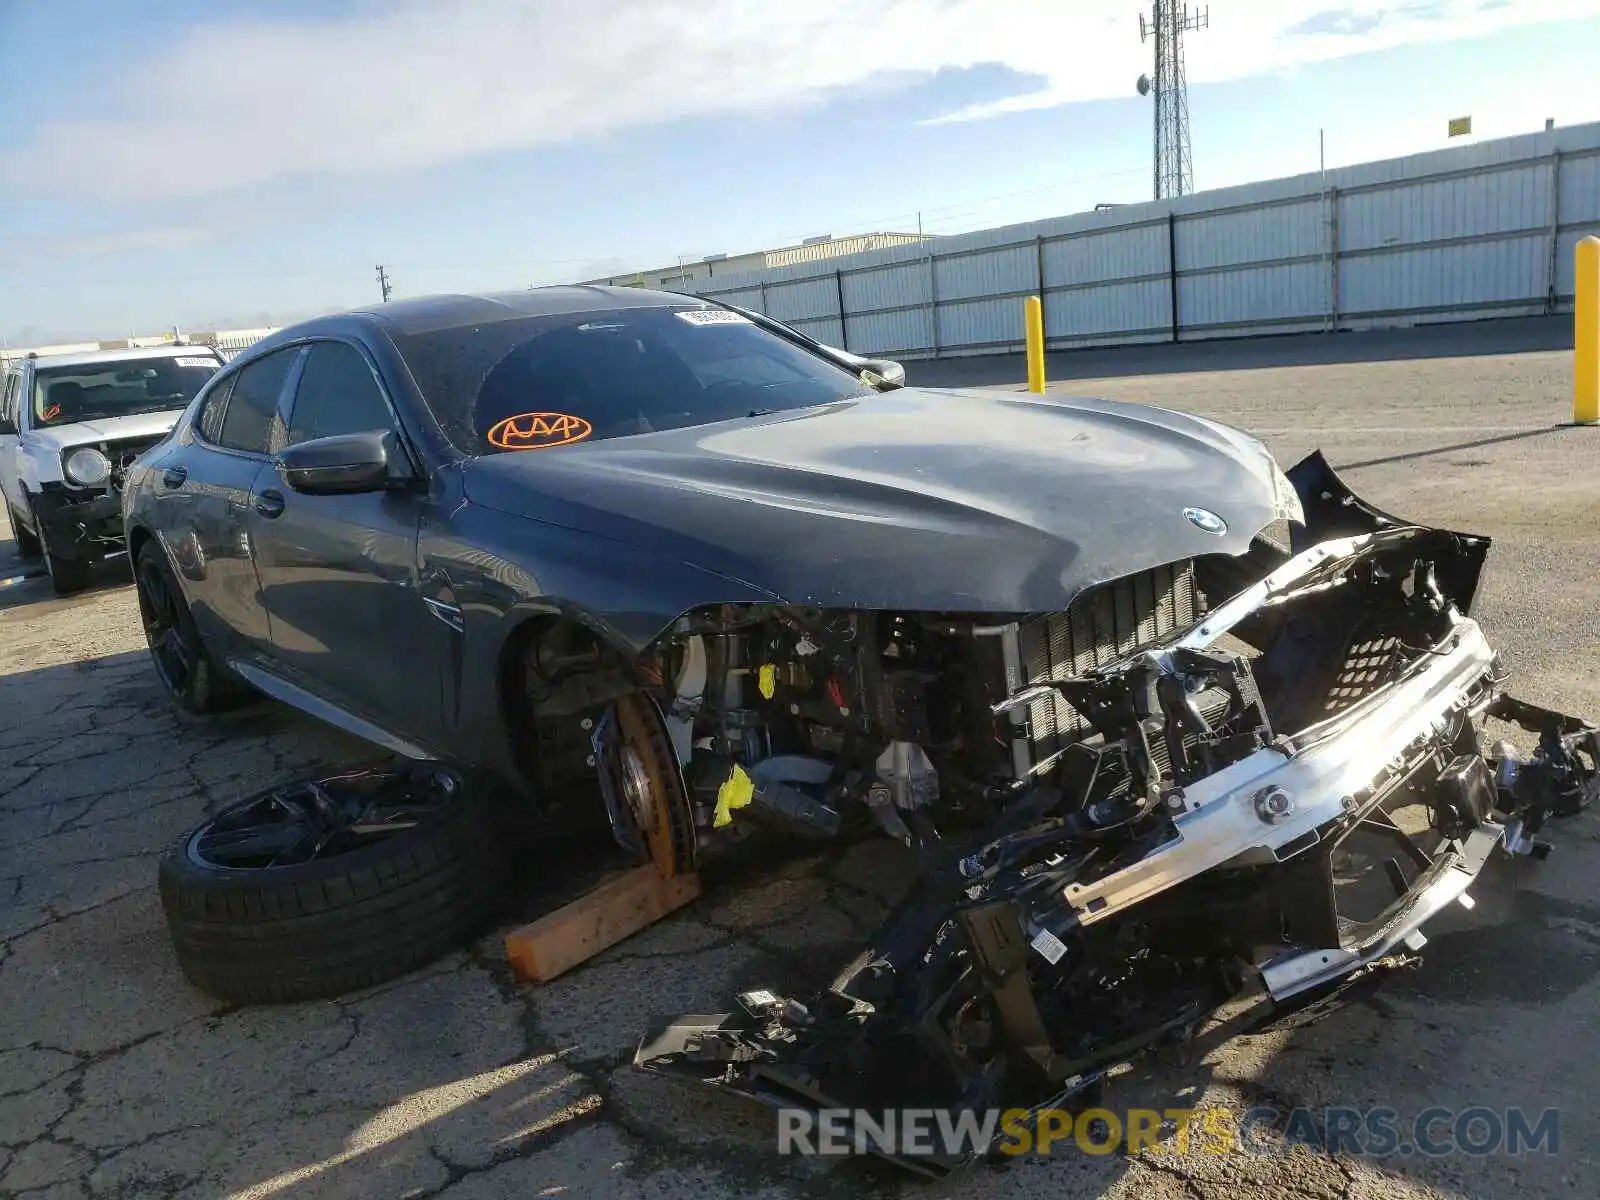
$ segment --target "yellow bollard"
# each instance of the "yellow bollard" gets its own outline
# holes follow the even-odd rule
[[[1600,424],[1600,237],[1590,236],[1578,242],[1575,252],[1575,286],[1574,327],[1575,339],[1573,420],[1575,424],[1588,425]]]
[[[1025,329],[1027,352],[1028,380],[1028,391],[1042,395],[1046,390],[1042,306],[1039,296],[1030,296],[1025,299]]]

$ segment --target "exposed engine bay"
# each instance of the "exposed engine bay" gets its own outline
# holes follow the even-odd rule
[[[1579,812],[1600,788],[1600,731],[1507,696],[1505,667],[1468,614],[1490,543],[1480,537],[1409,525],[1363,504],[1316,454],[1290,471],[1305,519],[1257,539],[1251,554],[1171,563],[1091,590],[1056,614],[887,613],[762,604],[689,612],[656,644],[648,686],[609,702],[592,730],[592,750],[615,836],[633,854],[679,872],[749,827],[825,840],[876,827],[920,855],[920,880],[853,962],[811,996],[746,993],[734,1015],[676,1021],[646,1036],[636,1063],[782,1105],[854,1109],[1040,1107],[1084,1095],[1107,1070],[1253,991],[1262,1023],[1319,1013],[1422,950],[1422,925],[1450,903],[1471,904],[1466,890],[1494,851],[1543,856],[1546,820]],[[1537,742],[1528,754],[1487,735],[1491,721],[1523,727]],[[960,1165],[937,1155],[902,1164],[932,1174]]]

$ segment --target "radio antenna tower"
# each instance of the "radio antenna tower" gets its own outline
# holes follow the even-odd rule
[[[1183,45],[1183,33],[1209,27],[1209,7],[1192,11],[1186,3],[1180,7],[1176,0],[1154,0],[1153,15],[1140,14],[1141,41],[1155,39],[1155,73],[1153,86],[1149,76],[1141,75],[1137,84],[1141,96],[1154,92],[1154,199],[1177,197],[1194,191]]]

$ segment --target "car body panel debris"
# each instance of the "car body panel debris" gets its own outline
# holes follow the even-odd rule
[[[1231,1000],[1250,1000],[1243,1029],[1325,1013],[1410,960],[1426,943],[1424,925],[1453,902],[1470,903],[1469,887],[1493,853],[1544,855],[1547,821],[1583,810],[1600,788],[1600,730],[1506,695],[1504,666],[1467,610],[1489,546],[1484,538],[1406,525],[1359,502],[1316,455],[1290,471],[1309,516],[1292,557],[1199,619],[1082,674],[1030,686],[995,706],[996,714],[1063,698],[1093,729],[966,837],[922,840],[924,872],[914,889],[840,976],[810,996],[746,993],[737,1013],[674,1019],[646,1033],[635,1064],[784,1107],[872,1114],[905,1109],[986,1110],[1070,1105],[1089,1096],[1105,1072],[1139,1052],[1189,1034]],[[848,1137],[914,1172],[938,1176],[984,1150],[911,1156],[864,1124]],[[1520,725],[1537,743],[1527,756],[1482,732],[1489,721]]]

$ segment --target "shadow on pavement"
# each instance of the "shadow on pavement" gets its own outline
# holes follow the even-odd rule
[[[96,565],[89,588],[58,597],[39,563],[7,558],[0,554],[0,611],[33,606],[33,616],[81,605],[104,593],[132,585],[131,574],[124,559],[113,559]]]
[[[1564,424],[1531,430],[1521,431],[1428,449],[1400,453],[1337,465],[1337,470],[1352,470],[1425,458],[1547,435],[1574,426]]]
[[[39,558],[25,559],[19,554],[15,538],[0,509],[0,609],[14,608],[43,601],[69,604],[81,597],[89,597],[107,589],[128,585],[131,581],[131,572],[124,557],[108,559],[96,565],[90,587],[66,597],[57,597],[49,582],[43,560]]]
[[[1424,326],[1410,329],[1292,335],[1061,351],[1047,353],[1046,376],[1051,383],[1134,376],[1445,358],[1568,350],[1573,347],[1573,329],[1570,317],[1540,317]],[[1025,386],[1025,358],[1019,354],[907,362],[908,381],[914,386],[938,387]]]
[[[870,1158],[828,1163],[778,1154],[775,1113],[760,1104],[638,1074],[622,1054],[586,1055],[539,1019],[576,1004],[602,1020],[627,1025],[631,1006],[598,979],[653,993],[669,1008],[685,981],[670,972],[672,936],[646,949],[628,943],[550,986],[534,988],[508,976],[485,939],[469,958],[492,982],[446,968],[340,1002],[363,1014],[358,1027],[372,1078],[352,1082],[314,1068],[318,1122],[295,1130],[296,1142],[260,1140],[224,1182],[263,1195],[290,1194],[316,1180],[338,1196],[375,1186],[427,1185],[429,1169],[442,1162],[453,1185],[483,1174],[481,1195],[543,1194],[575,1187],[575,1194],[720,1196],[790,1188],[802,1195],[939,1195],[961,1200],[1039,1192],[1088,1196],[1118,1194],[1133,1171],[1196,1182],[1190,1193],[1345,1194],[1357,1178],[1374,1191],[1450,1187],[1463,1169],[1474,1173],[1473,1196],[1515,1196],[1528,1172],[1547,1185],[1560,1160],[1524,1161],[1451,1152],[1439,1159],[1409,1153],[1417,1120],[1434,1105],[1455,1114],[1481,1101],[1470,1056],[1451,1054],[1454,1032],[1440,1021],[1430,994],[1440,976],[1417,973],[1311,1027],[1252,1036],[1217,1027],[1143,1060],[1077,1106],[1102,1108],[1125,1139],[1137,1112],[1153,1136],[1138,1155],[1084,1146],[1069,1132],[1046,1157],[1031,1152],[973,1165],[941,1183],[920,1182]],[[528,1004],[530,1041],[507,1061],[461,1037],[471,1020],[456,1006],[466,994],[492,1012],[496,998]],[[669,925],[682,931],[741,899],[752,902],[808,876],[780,869],[777,876],[718,887]],[[1382,1112],[1391,1106],[1398,1149],[1361,1161],[1369,1131],[1342,1145],[1337,1112]],[[1447,915],[1441,935],[1502,944],[1495,932]],[[732,975],[739,985],[760,986],[771,978],[747,964]],[[429,1048],[406,1041],[406,1029],[431,1019]],[[1254,1068],[1243,1074],[1220,1053],[1231,1041],[1236,1053]],[[1536,906],[1539,896],[1524,891],[1505,898],[1513,908]],[[1433,1137],[1449,1139],[1450,1120],[1434,1120]],[[344,1094],[366,1083],[359,1106]],[[1287,1136],[1310,1150],[1288,1153]],[[411,1057],[402,1070],[390,1055]]]

